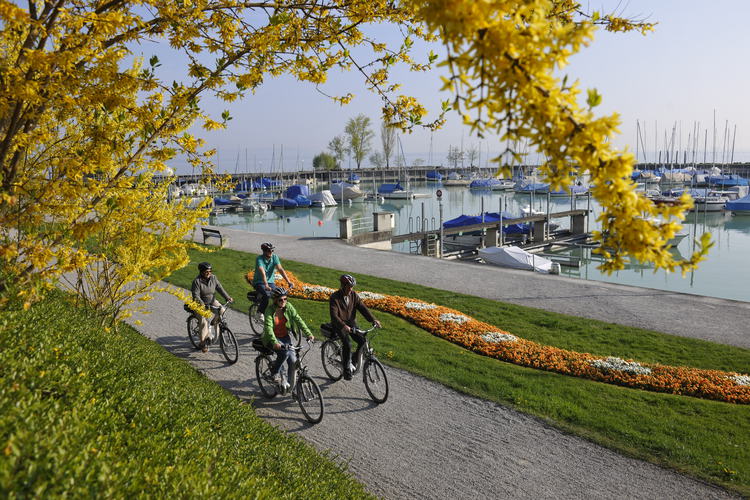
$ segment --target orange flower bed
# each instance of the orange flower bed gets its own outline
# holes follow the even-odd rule
[[[633,388],[750,405],[750,377],[736,373],[654,364],[644,364],[617,358],[605,358],[540,344],[517,337],[492,325],[478,321],[455,310],[413,299],[370,292],[358,292],[367,307],[389,313],[407,320],[432,334],[480,354],[519,365]],[[327,302],[333,289],[303,282],[287,271],[294,285],[290,293],[294,297]],[[251,283],[253,274],[251,270],[246,277]]]

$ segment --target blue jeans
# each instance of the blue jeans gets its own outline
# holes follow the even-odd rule
[[[291,332],[288,336],[277,340],[282,344],[282,349],[277,352],[277,357],[271,367],[271,374],[274,376],[280,373],[283,366],[285,360],[288,366],[287,381],[293,388],[295,371],[296,353],[293,349],[284,349],[287,347],[291,347],[292,343],[292,337]]]
[[[259,305],[259,313],[265,313],[272,291],[278,287],[272,282],[268,283],[270,290],[266,290],[263,284],[258,284],[254,286],[255,289],[261,298]]]

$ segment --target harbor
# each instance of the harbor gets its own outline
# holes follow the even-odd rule
[[[381,196],[364,196],[357,200],[337,202],[336,206],[284,209],[275,209],[247,212],[229,209],[217,212],[206,221],[213,226],[270,234],[320,238],[341,238],[343,219],[351,224],[351,236],[374,231],[375,214],[384,213],[392,214],[387,247],[396,252],[479,262],[479,249],[512,243],[535,255],[558,263],[560,275],[584,280],[622,284],[750,302],[750,292],[744,284],[743,274],[747,268],[744,257],[750,249],[750,218],[732,215],[727,211],[689,213],[683,225],[683,237],[671,250],[677,258],[690,255],[695,249],[695,239],[705,232],[710,232],[715,245],[699,268],[683,277],[680,273],[655,272],[651,266],[633,260],[622,270],[609,275],[596,269],[602,261],[588,235],[598,228],[596,221],[601,211],[599,205],[588,196],[564,197],[543,196],[504,190],[497,191],[471,189],[466,186],[451,186],[439,181],[413,180],[408,183],[411,191],[418,196],[407,199],[387,199]],[[483,214],[505,212],[513,215],[499,220],[489,220],[455,229],[444,229],[440,239],[441,223],[463,216],[479,217]],[[530,233],[510,234],[498,229],[504,225],[532,225]],[[376,193],[381,176],[376,182],[360,180],[361,191]],[[329,189],[328,183],[309,184],[311,193]],[[269,193],[264,195],[268,201],[280,194]],[[523,211],[534,211],[534,214],[523,215]],[[443,195],[438,199],[437,190]]]

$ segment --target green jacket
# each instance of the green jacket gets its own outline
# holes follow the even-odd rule
[[[273,301],[269,301],[269,304],[265,311],[265,320],[264,331],[262,337],[262,341],[268,348],[279,342],[274,333],[274,316],[277,310],[277,306]],[[292,304],[288,303],[285,308],[284,315],[287,321],[286,325],[289,330],[294,330],[303,334],[307,338],[311,337],[311,332],[305,323],[296,311]]]

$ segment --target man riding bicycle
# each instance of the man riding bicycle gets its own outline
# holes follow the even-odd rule
[[[212,267],[210,263],[206,262],[202,262],[198,264],[199,274],[192,282],[191,290],[193,300],[203,305],[210,310],[222,307],[215,297],[216,292],[219,292],[227,302],[233,302],[233,300],[226,292],[216,276],[212,274]],[[207,318],[199,315],[201,331],[199,347],[203,352],[207,352],[208,348],[206,344],[206,339],[209,334],[209,323]]]
[[[265,311],[265,323],[262,341],[265,346],[277,351],[277,357],[271,367],[271,373],[276,384],[281,382],[281,370],[286,359],[288,367],[288,375],[284,390],[288,389],[293,382],[296,358],[296,351],[287,348],[294,344],[290,333],[291,329],[305,335],[307,341],[313,341],[314,337],[305,323],[296,311],[293,305],[288,302],[288,291],[282,287],[277,287],[272,291],[273,301]]]
[[[276,288],[275,282],[275,272],[277,268],[279,272],[287,282],[290,289],[294,287],[281,264],[279,257],[273,253],[275,248],[271,243],[266,242],[261,245],[262,254],[256,258],[252,285],[261,298],[258,311],[263,314],[268,306],[272,291]]]
[[[354,331],[356,324],[355,318],[358,310],[370,323],[377,327],[381,327],[380,322],[374,318],[370,312],[353,289],[356,284],[356,279],[347,273],[340,277],[340,289],[333,293],[329,300],[330,317],[333,330],[342,341],[342,353],[343,375],[346,380],[352,380],[352,373],[355,369],[351,356],[351,346],[350,335],[357,344],[357,348],[354,359],[356,364],[359,360],[361,347],[365,344],[365,339]]]

